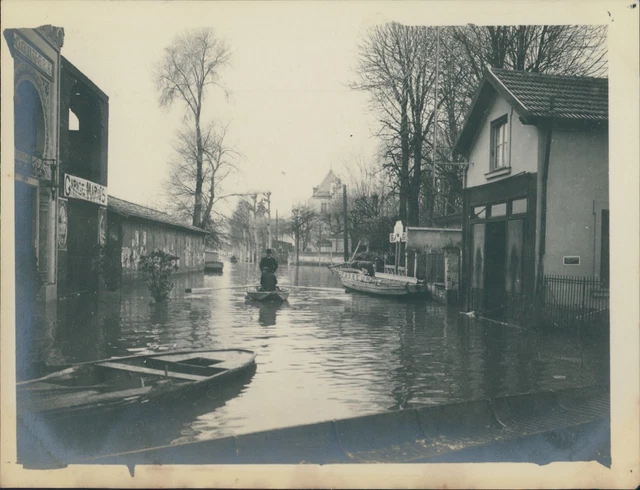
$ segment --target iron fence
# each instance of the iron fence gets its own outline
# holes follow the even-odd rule
[[[544,298],[543,319],[544,323],[550,326],[609,326],[609,287],[597,277],[581,277],[549,275],[544,277]]]
[[[609,328],[609,293],[608,286],[598,278],[548,275],[543,278],[543,283],[539,295],[532,297],[528,295],[508,292],[498,289],[471,288],[468,303],[469,311],[475,311],[482,315],[505,321],[526,325],[539,324],[551,327],[573,328],[578,327]]]

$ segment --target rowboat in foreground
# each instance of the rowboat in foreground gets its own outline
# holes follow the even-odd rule
[[[50,416],[73,417],[102,410],[109,410],[156,400],[173,399],[177,393],[181,396],[226,381],[254,367],[256,354],[246,350],[224,350],[181,351],[158,354],[136,355],[78,364],[37,379],[17,383],[18,405],[22,411]]]
[[[426,286],[424,282],[412,277],[389,274],[376,272],[374,276],[369,275],[362,270],[348,267],[347,268],[331,269],[336,271],[343,285],[346,289],[383,296],[412,296],[426,293]]]
[[[260,286],[252,286],[247,288],[246,292],[249,299],[259,301],[285,301],[289,298],[290,290],[287,288],[277,286],[275,291],[267,291],[263,290]]]

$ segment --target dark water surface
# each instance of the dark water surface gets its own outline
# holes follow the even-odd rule
[[[472,319],[459,314],[457,310],[423,300],[404,301],[345,292],[327,267],[283,267],[278,271],[280,284],[329,288],[325,290],[294,289],[288,301],[280,305],[253,303],[245,299],[244,290],[230,287],[256,283],[257,268],[249,263],[225,264],[224,274],[179,276],[169,304],[151,304],[144,284],[106,295],[96,302],[88,301],[58,311],[58,321],[43,321],[38,344],[38,358],[50,364],[77,362],[161,349],[243,348],[257,352],[257,372],[242,385],[232,388],[213,401],[209,400],[178,410],[172,419],[173,429],[160,437],[119,438],[100,448],[100,452],[140,448],[153,444],[197,440],[430,404],[448,403],[502,395],[604,383],[609,380],[608,337],[579,335],[575,332],[526,330]],[[185,294],[185,287],[215,287],[215,291]],[[87,427],[76,427],[77,435],[94,429]]]

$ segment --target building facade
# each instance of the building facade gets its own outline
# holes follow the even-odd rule
[[[126,283],[140,278],[139,259],[142,255],[157,250],[162,250],[178,257],[179,272],[203,272],[205,265],[205,238],[209,232],[181,222],[162,212],[110,196],[107,215],[108,223],[108,244],[112,250],[117,250],[120,258],[120,277],[122,282]]]
[[[544,290],[548,276],[564,276],[590,278],[598,291],[608,285],[608,79],[541,74],[489,69],[481,82],[455,147],[455,152],[467,160],[464,189],[463,230],[463,307],[468,310],[504,313],[512,300],[531,299],[538,293],[550,295]],[[553,301],[564,301],[552,292]]]
[[[321,183],[313,189],[312,195],[308,201],[308,207],[321,217],[326,217],[332,214],[341,214],[343,202],[342,181],[331,169]],[[328,220],[321,220],[313,231],[315,239],[311,241],[306,251],[314,253],[331,253],[342,254],[344,251],[344,233],[341,231],[336,233],[332,231],[326,221]]]

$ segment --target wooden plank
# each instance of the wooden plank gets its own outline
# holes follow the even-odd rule
[[[89,391],[76,394],[64,395],[54,398],[48,397],[28,406],[31,410],[44,411],[57,410],[67,408],[72,408],[81,405],[97,404],[108,401],[128,398],[136,396],[141,396],[152,390],[152,387],[149,386],[145,387],[99,394],[94,391]]]
[[[126,371],[141,374],[149,374],[161,377],[165,377],[165,373],[163,370],[146,368],[122,363],[108,362],[104,362],[96,365],[97,366]],[[207,379],[207,376],[202,376],[179,373],[168,371],[168,377],[169,377],[194,381],[201,381]]]

